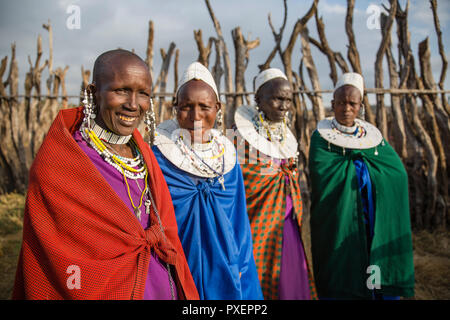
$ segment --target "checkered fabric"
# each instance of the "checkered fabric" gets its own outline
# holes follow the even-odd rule
[[[298,224],[300,233],[303,207],[301,198],[300,187],[298,181],[298,172],[294,159],[290,158],[285,164],[278,165],[270,158],[253,148],[245,140],[245,152],[241,152],[243,146],[238,147],[239,162],[242,168],[247,199],[247,208],[252,231],[255,260],[265,299],[278,299],[278,289],[280,274],[284,217],[286,208],[286,196],[291,193],[293,203],[293,208]],[[308,267],[311,296],[315,300],[317,296],[313,279]],[[286,176],[289,177],[289,184],[286,183]],[[246,157],[241,157],[244,153]]]

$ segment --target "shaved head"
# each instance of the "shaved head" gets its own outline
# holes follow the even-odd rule
[[[96,123],[103,128],[121,136],[131,135],[133,131],[138,125],[150,107],[152,90],[152,81],[148,66],[140,57],[133,53],[122,49],[105,52],[96,59],[93,70],[93,83],[89,84],[87,88],[93,95],[96,117]]]
[[[122,49],[116,49],[105,52],[98,56],[94,64],[93,73],[93,83],[99,88],[102,84],[102,82],[113,77],[116,70],[120,69],[124,64],[129,63],[136,63],[141,64],[148,68],[147,64],[137,55],[130,51]]]

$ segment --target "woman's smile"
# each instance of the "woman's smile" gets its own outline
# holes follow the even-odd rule
[[[127,116],[122,114],[118,114],[118,118],[126,125],[133,125],[136,120],[140,118],[137,116]]]

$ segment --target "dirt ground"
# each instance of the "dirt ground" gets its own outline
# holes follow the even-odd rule
[[[450,235],[450,231],[444,231],[431,233],[426,231],[413,232],[414,257],[416,285],[415,290],[415,300],[450,300],[450,249],[449,245]],[[0,195],[0,300],[5,300],[10,299],[12,292],[18,256],[20,251],[22,236],[22,225],[23,209],[25,198],[23,195],[13,194]],[[311,262],[308,216],[305,217],[303,224],[303,238],[307,254]]]
[[[450,231],[444,231],[431,233],[427,231],[420,231],[412,233],[413,241],[415,276],[415,296],[410,300],[450,300]],[[303,224],[303,232],[302,236],[309,261],[311,261],[309,226],[309,217],[305,217]]]

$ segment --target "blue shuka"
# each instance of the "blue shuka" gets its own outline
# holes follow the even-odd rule
[[[246,209],[246,198],[241,169],[237,161],[233,169],[224,175],[225,191],[217,178],[204,178],[195,176],[176,167],[154,146],[153,151],[165,178],[170,191],[175,211],[179,235],[193,277],[201,300],[252,300],[263,299],[252,250],[252,240],[250,226]]]

